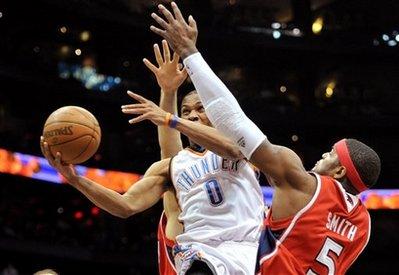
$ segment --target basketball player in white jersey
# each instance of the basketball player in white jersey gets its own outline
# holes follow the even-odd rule
[[[62,164],[60,152],[54,158],[49,151],[48,144],[41,140],[42,149],[50,164],[58,170],[67,180],[72,185],[98,206],[116,216],[126,218],[147,209],[156,203],[166,190],[175,190],[181,212],[179,219],[184,224],[184,233],[176,237],[181,252],[178,256],[179,262],[177,269],[178,274],[194,274],[192,268],[198,268],[200,274],[254,274],[260,228],[263,218],[263,204],[261,190],[252,166],[244,159],[229,159],[241,156],[236,146],[228,139],[222,136],[210,125],[198,95],[194,92],[186,96],[182,103],[182,119],[163,110],[153,103],[136,94],[128,93],[140,103],[124,106],[123,111],[129,114],[142,114],[129,122],[134,123],[147,119],[160,126],[164,125],[174,128],[189,137],[191,146],[179,152],[177,156],[154,163],[146,172],[143,178],[135,184],[123,195],[102,186],[84,177],[77,175],[72,165]]]

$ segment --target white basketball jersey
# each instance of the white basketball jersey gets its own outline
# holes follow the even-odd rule
[[[184,225],[184,233],[175,238],[179,244],[193,242],[209,243],[226,241],[249,242],[257,242],[260,234],[260,230],[263,220],[264,206],[262,192],[255,172],[251,164],[244,160],[232,161],[223,158],[210,151],[199,153],[195,152],[190,149],[183,149],[171,160],[171,176],[181,210],[179,219]]]

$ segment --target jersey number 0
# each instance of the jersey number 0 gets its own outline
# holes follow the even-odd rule
[[[208,197],[209,201],[212,206],[218,206],[222,204],[224,200],[223,195],[223,193],[220,185],[216,179],[211,179],[205,183],[205,187]]]

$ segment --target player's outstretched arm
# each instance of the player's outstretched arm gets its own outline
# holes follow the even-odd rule
[[[167,112],[177,115],[177,91],[178,89],[187,77],[186,70],[179,67],[179,56],[174,52],[172,59],[169,47],[165,39],[162,42],[163,56],[161,53],[158,44],[154,44],[154,52],[156,61],[158,66],[155,65],[145,58],[143,60],[144,63],[151,72],[156,76],[157,82],[161,89],[160,103],[159,106]],[[183,149],[181,139],[180,132],[168,127],[162,125],[158,127],[158,136],[161,152],[161,159],[171,157],[177,154],[179,151]]]
[[[240,107],[237,101],[225,85],[216,75],[208,65],[196,48],[196,41],[198,33],[196,23],[190,15],[187,24],[176,4],[173,1],[171,5],[173,11],[171,12],[162,5],[158,6],[160,14],[162,14],[164,18],[154,13],[151,15],[161,28],[153,26],[149,27],[152,31],[166,39],[174,50],[182,57],[188,71],[188,73],[204,105],[208,117],[214,126],[223,134],[231,138],[239,147],[242,153],[255,165],[263,172],[274,178],[276,184],[286,185],[301,189],[306,188],[308,183],[313,184],[314,182],[306,172],[298,156],[291,150],[287,148],[271,144],[263,133],[245,114]]]
[[[133,98],[139,102],[139,103],[122,106],[122,113],[140,115],[130,120],[129,123],[137,123],[144,120],[149,120],[158,125],[164,125],[175,128],[177,130],[188,137],[196,143],[212,151],[221,156],[231,159],[241,159],[243,156],[238,148],[234,143],[219,132],[214,128],[187,120],[178,118],[177,116],[173,116],[160,108],[152,102],[139,95],[129,91],[128,94]]]
[[[73,165],[66,165],[61,162],[61,154],[58,152],[55,158],[51,154],[47,143],[41,139],[41,143],[42,151],[51,165],[60,172],[71,185],[77,189],[96,205],[102,209],[114,215],[122,218],[126,218],[130,216],[143,211],[151,207],[159,200],[166,189],[166,185],[168,178],[169,158],[153,164],[147,171],[145,176],[140,180],[131,186],[127,192],[122,195],[95,182],[87,178],[78,175],[75,171]]]

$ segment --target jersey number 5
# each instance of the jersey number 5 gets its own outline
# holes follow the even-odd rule
[[[331,239],[327,237],[327,238],[321,250],[316,258],[317,261],[328,268],[328,275],[334,275],[335,273],[335,264],[333,259],[329,256],[329,252],[331,251],[337,255],[337,258],[341,253],[343,249],[343,246],[342,246]],[[317,275],[317,273],[315,272],[311,269],[310,268],[306,274],[307,275]]]
[[[223,193],[220,185],[216,179],[211,179],[205,183],[205,188],[211,205],[214,206],[218,206],[222,204],[224,199],[223,197]]]

